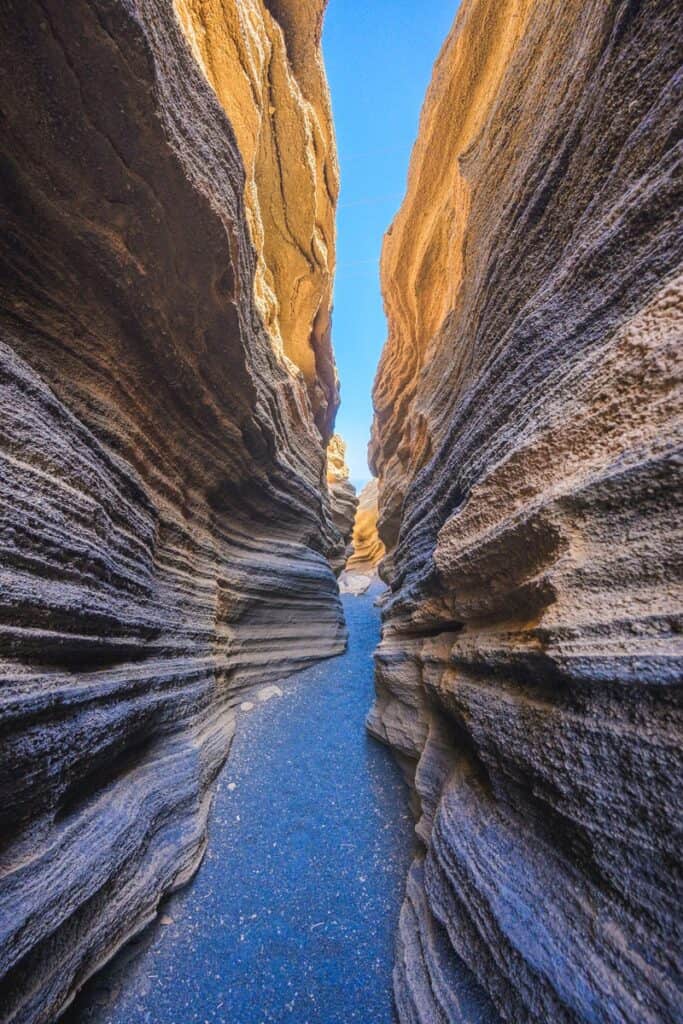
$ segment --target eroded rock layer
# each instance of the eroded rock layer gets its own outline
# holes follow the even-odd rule
[[[391,589],[377,659],[377,700],[368,727],[395,748],[413,777],[424,849],[411,873],[398,946],[394,991],[403,1022],[504,1020],[516,1024],[675,1022],[681,1004],[680,921],[681,735],[680,588],[680,347],[683,310],[680,123],[680,12],[664,0],[593,2],[558,0],[465,0],[436,66],[411,164],[407,198],[385,241],[382,276],[390,331],[376,382],[372,459],[380,480],[380,534],[389,551],[381,569]]]
[[[342,572],[353,550],[351,542],[358,503],[358,498],[354,487],[349,480],[349,469],[346,463],[346,445],[341,435],[335,434],[330,440],[327,450],[327,480],[333,521],[344,539],[345,547],[337,559],[333,560],[332,565],[337,575]]]
[[[352,538],[354,551],[347,562],[347,568],[351,571],[355,571],[363,573],[373,573],[384,554],[384,546],[379,538],[377,528],[378,506],[378,488],[377,481],[374,477],[365,486],[359,494]]]
[[[335,208],[340,184],[328,91],[320,50],[324,0],[174,0],[178,15],[198,61],[228,114],[246,167],[245,198],[248,223],[257,254],[255,285],[256,303],[278,352],[282,352],[303,372],[318,427],[329,438],[339,398],[337,375],[331,347],[330,327],[335,248]]]
[[[0,6],[0,145],[3,229],[0,244],[0,506],[2,692],[0,696],[0,1018],[5,1022],[51,1022],[83,980],[154,913],[161,895],[187,879],[202,859],[214,780],[226,756],[240,690],[342,650],[346,637],[330,562],[343,554],[344,542],[332,522],[325,480],[326,456],[310,402],[311,381],[276,351],[253,294],[257,263],[246,217],[242,157],[229,121],[193,56],[169,0],[24,0]]]
[[[360,493],[354,521],[351,550],[346,562],[345,570],[340,579],[340,589],[342,593],[352,593],[356,595],[366,592],[373,580],[377,580],[378,565],[385,552],[384,546],[379,538],[377,527],[378,509],[378,490],[377,481],[374,477],[365,486]]]

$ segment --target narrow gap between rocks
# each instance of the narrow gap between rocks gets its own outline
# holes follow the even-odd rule
[[[389,1024],[393,1019],[391,981],[395,936],[408,868],[414,852],[407,787],[389,751],[366,734],[363,721],[373,698],[373,650],[379,638],[378,583],[366,595],[342,598],[350,634],[347,652],[288,678],[282,694],[240,715],[232,751],[218,783],[204,864],[188,886],[165,901],[156,920],[86,985],[63,1020],[69,1024],[200,1024],[229,1021],[250,1024],[278,1021]]]

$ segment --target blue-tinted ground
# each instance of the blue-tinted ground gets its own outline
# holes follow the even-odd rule
[[[346,655],[323,662],[281,684],[285,694],[243,716],[217,792],[206,859],[194,881],[161,909],[168,924],[156,923],[90,982],[67,1018],[76,1024],[189,1024],[290,1022],[294,1024],[389,1024],[393,1020],[391,978],[395,930],[412,848],[413,829],[403,780],[388,751],[367,736],[363,722],[373,694],[372,652],[379,636],[378,615],[371,595],[344,599],[351,640]]]

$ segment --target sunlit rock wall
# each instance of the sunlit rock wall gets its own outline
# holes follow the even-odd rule
[[[329,98],[320,45],[325,0],[174,0],[175,6],[199,64],[213,86],[231,122],[246,167],[245,202],[250,233],[257,251],[255,286],[256,304],[278,352],[282,352],[303,372],[317,424],[327,439],[330,434],[339,397],[336,370],[331,346],[330,325],[335,248],[335,207],[340,184]]]
[[[374,477],[365,486],[359,494],[352,538],[353,552],[347,561],[347,570],[363,573],[374,573],[384,554],[384,546],[379,538],[377,528],[378,506],[378,488],[377,481]]]
[[[406,200],[384,242],[383,279],[390,334],[376,380],[372,460],[380,481],[380,534],[389,551],[382,570],[391,588],[377,660],[377,700],[368,725],[397,751],[414,779],[423,849],[411,873],[400,928],[394,988],[403,1022],[506,1020],[512,1024],[674,1022],[680,1011],[680,650],[676,638],[680,625],[680,351],[683,299],[681,282],[680,11],[664,0],[636,3],[571,0],[465,0],[435,67],[411,164]]]
[[[345,569],[340,578],[340,591],[358,596],[366,592],[372,583],[378,579],[378,565],[385,552],[384,546],[379,538],[377,530],[378,504],[378,494],[377,481],[374,477],[360,492],[353,527],[352,544],[346,562]]]
[[[324,445],[314,420],[328,417],[335,403],[332,368],[313,362],[302,373],[278,348],[264,322],[262,252],[245,204],[244,125],[236,134],[192,53],[169,0],[13,0],[0,6],[0,145],[3,229],[0,244],[0,641],[2,681],[0,712],[0,1017],[3,1022],[51,1022],[85,978],[154,914],[160,896],[189,878],[203,855],[214,781],[227,753],[241,690],[343,649],[346,635],[329,560],[343,556],[344,544],[330,517]],[[272,27],[271,74],[285,76],[285,34]],[[287,111],[280,138],[303,131],[297,111]],[[277,92],[265,117],[282,117]],[[313,10],[309,36],[319,38],[319,12]]]
[[[341,573],[352,551],[351,541],[358,502],[355,488],[349,480],[349,469],[346,463],[346,445],[341,435],[335,434],[330,440],[327,450],[327,480],[333,521],[344,539],[345,547],[338,557],[332,561],[332,566],[338,576]]]

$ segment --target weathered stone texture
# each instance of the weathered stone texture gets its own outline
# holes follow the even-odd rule
[[[346,463],[346,445],[341,435],[335,434],[330,440],[327,450],[327,481],[333,521],[344,539],[345,547],[331,563],[337,575],[342,572],[353,550],[351,541],[358,503],[358,498],[354,487],[349,480],[349,469]]]
[[[18,0],[0,5],[0,146],[3,230],[0,242],[0,641],[2,657],[0,793],[0,1018],[7,1023],[52,1021],[78,985],[155,912],[160,895],[189,878],[203,855],[213,782],[227,754],[240,690],[344,649],[345,630],[329,558],[339,559],[345,546],[331,519],[325,479],[327,457],[315,420],[327,420],[336,401],[329,371],[300,370],[274,347],[253,288],[258,266],[245,210],[243,160],[230,123],[192,55],[169,0]],[[288,75],[285,37],[272,23],[271,74]],[[325,400],[310,406],[318,384]],[[303,131],[291,109],[286,123]]]
[[[378,488],[377,481],[374,477],[360,492],[353,530],[353,553],[347,562],[347,570],[363,573],[374,573],[378,564],[384,555],[384,546],[379,538],[377,530],[378,502]]]
[[[340,185],[329,97],[320,49],[325,0],[174,0],[175,6],[198,61],[228,114],[246,167],[245,198],[248,223],[257,254],[255,285],[256,303],[278,352],[283,352],[304,374],[317,424],[324,435],[329,437],[339,399],[338,382],[331,344],[331,310],[335,247],[335,206]]]
[[[341,592],[359,595],[366,592],[378,574],[378,565],[384,556],[385,550],[377,532],[378,504],[378,490],[377,481],[374,477],[362,490],[358,498],[358,505],[353,526],[352,547],[346,562],[345,570],[339,580]]]
[[[395,977],[399,1015],[405,1022],[492,1020],[562,1024],[674,1024],[680,1011],[681,662],[680,657],[680,347],[683,318],[680,116],[680,10],[663,0],[588,2],[572,0],[465,0],[435,68],[411,165],[406,200],[386,239],[382,270],[390,333],[376,381],[372,460],[380,481],[380,535],[389,549],[382,571],[391,588],[377,660],[377,699],[368,726],[395,748],[414,777],[424,849],[411,876],[401,925]]]

